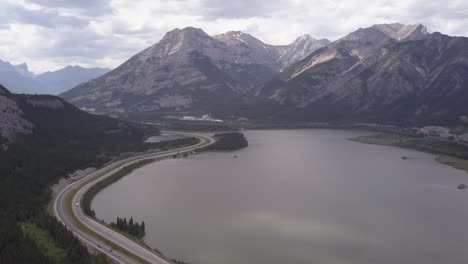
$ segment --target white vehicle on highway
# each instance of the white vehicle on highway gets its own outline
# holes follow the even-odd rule
[[[77,208],[79,205],[78,201],[76,204]]]

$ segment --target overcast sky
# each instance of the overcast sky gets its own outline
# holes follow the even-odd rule
[[[0,0],[0,60],[16,63],[26,62],[34,72],[53,70],[69,65],[116,67],[137,52],[159,41],[166,32],[176,28],[192,26],[201,28],[211,35],[233,30],[240,30],[251,34],[270,44],[288,44],[300,35],[309,34],[316,38],[325,38],[335,40],[360,27],[366,27],[379,23],[401,22],[407,24],[425,24],[430,32],[438,31],[451,35],[468,36],[468,0],[348,0],[344,1],[318,0],[189,0],[158,1],[154,0]]]

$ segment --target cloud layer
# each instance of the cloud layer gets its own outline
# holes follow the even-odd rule
[[[395,1],[391,0],[376,0],[371,2],[362,0],[339,1],[335,0],[242,0],[234,1],[212,0],[79,0],[1,0],[0,8],[0,59],[16,63],[27,62],[34,71],[39,72],[56,69],[71,64],[87,66],[115,67],[139,51],[157,42],[167,31],[188,26],[200,27],[210,34],[216,34],[232,30],[240,30],[251,34],[270,44],[287,44],[300,35],[309,34],[317,38],[327,38],[335,40],[360,27],[367,27],[373,24],[397,22],[408,24],[425,24],[430,31],[439,31],[448,35],[468,36],[468,2],[461,0],[432,1],[412,0]]]

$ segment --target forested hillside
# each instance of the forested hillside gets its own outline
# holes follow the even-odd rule
[[[31,130],[24,133],[9,134],[5,133],[0,138],[0,263],[97,263],[106,262],[104,257],[92,257],[78,241],[50,215],[43,213],[51,197],[49,186],[62,177],[78,169],[102,165],[118,153],[130,151],[143,151],[146,147],[142,141],[147,135],[160,133],[156,128],[143,126],[139,124],[119,121],[111,118],[88,114],[54,96],[13,95],[0,86],[0,99],[16,105],[16,114],[32,124]],[[25,225],[30,225],[41,230],[57,248],[56,250],[65,254],[62,258],[55,256],[48,256],[47,251],[40,247],[26,230]],[[11,117],[11,107],[0,110],[0,121]],[[11,131],[3,127],[3,131]]]

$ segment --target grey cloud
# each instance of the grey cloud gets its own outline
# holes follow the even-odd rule
[[[108,0],[29,0],[29,2],[36,3],[43,6],[54,7],[74,7],[87,8],[92,6],[101,5],[108,5],[110,1]]]
[[[176,27],[192,26],[199,27],[213,34],[231,30],[242,30],[250,33],[268,43],[277,44],[294,40],[297,36],[308,33],[317,38],[337,39],[361,27],[367,27],[377,23],[398,22],[410,24],[421,23],[427,25],[430,31],[438,30],[448,34],[468,35],[466,28],[468,8],[468,2],[454,0],[429,2],[425,0],[409,0],[405,1],[379,0],[368,2],[361,0],[340,1],[336,0],[240,0],[236,1],[214,0],[177,0],[159,1],[119,0],[118,4],[111,5],[111,0],[24,0],[41,6],[40,11],[32,11],[10,2],[0,1],[0,30],[8,33],[14,23],[40,25],[35,29],[37,41],[32,38],[30,46],[24,44],[21,50],[13,46],[13,41],[3,41],[3,52],[8,55],[9,50],[16,52],[11,56],[20,56],[26,61],[35,60],[42,61],[50,59],[54,61],[82,61],[92,65],[94,61],[124,59],[157,42],[166,32]],[[139,11],[146,8],[152,12],[146,17],[140,16]],[[124,12],[112,8],[129,8]],[[360,10],[350,10],[358,6]],[[42,42],[43,38],[52,40]]]
[[[282,4],[287,4],[286,1],[280,0],[273,1],[253,0],[224,1],[222,0],[202,0],[200,7],[204,16],[209,19],[224,18],[242,18],[257,17],[266,16],[279,9],[284,5]]]
[[[44,27],[53,28],[57,26],[74,26],[79,27],[87,25],[89,21],[76,17],[68,16],[64,16],[60,15],[57,11],[32,10],[28,10],[18,6],[8,5],[10,6],[4,6],[0,14],[0,21],[3,25],[12,23],[14,22],[24,24],[30,24],[39,25]]]
[[[119,35],[137,35],[146,34],[151,32],[156,33],[154,28],[151,27],[147,25],[142,26],[141,28],[133,29],[126,28],[124,24],[122,23],[114,23],[114,28],[113,33]],[[162,32],[157,32],[157,33],[161,33]]]
[[[139,51],[143,47],[137,47],[127,44],[125,37],[109,36],[104,37],[83,28],[84,29],[77,29],[64,31],[55,37],[52,45],[40,46],[29,56],[36,58],[49,58],[60,59],[64,61],[74,58],[78,58],[82,60],[93,61],[109,57],[126,57]]]
[[[62,8],[75,9],[83,11],[85,15],[92,16],[98,16],[104,14],[112,13],[111,0],[29,0],[30,3],[34,3],[48,8]]]

